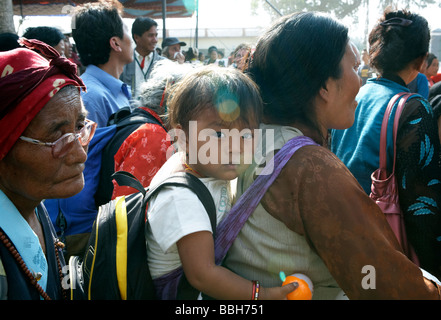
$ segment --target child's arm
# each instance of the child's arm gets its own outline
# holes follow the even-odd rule
[[[180,239],[177,244],[179,254],[183,267],[184,272],[190,284],[195,288],[211,297],[221,300],[250,300],[252,295],[252,281],[247,280],[239,276],[225,268],[215,264],[214,245],[212,233],[207,231],[200,231],[188,235]],[[297,288],[297,284],[292,283],[282,287],[264,288],[260,287],[259,299],[272,299],[277,300],[286,299],[286,295]]]

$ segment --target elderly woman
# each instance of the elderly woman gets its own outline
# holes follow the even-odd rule
[[[248,279],[259,280],[263,286],[281,285],[278,272],[282,271],[287,275],[301,272],[312,280],[314,287],[313,299],[335,299],[343,296],[343,292],[350,299],[439,299],[439,290],[436,285],[424,278],[420,269],[404,255],[382,212],[363,190],[343,163],[326,148],[327,133],[330,128],[344,129],[352,125],[357,104],[355,99],[361,84],[357,71],[359,62],[349,41],[347,28],[329,17],[311,12],[304,12],[282,17],[259,40],[247,71],[253,77],[260,88],[264,103],[264,122],[260,127],[263,131],[262,138],[274,137],[263,142],[267,152],[259,152],[263,159],[256,158],[256,162],[238,180],[238,193],[243,194],[259,174],[261,165],[292,139],[315,141],[315,145],[303,146],[294,153],[246,221],[225,258],[224,265],[234,272]]]
[[[1,298],[14,299],[58,299],[63,298],[64,289],[62,285],[64,260],[60,249],[62,245],[57,239],[42,200],[49,198],[69,197],[81,191],[84,184],[83,174],[84,164],[87,157],[86,148],[94,133],[96,125],[86,119],[86,111],[81,101],[80,92],[83,83],[76,75],[76,66],[60,56],[54,49],[39,41],[22,39],[22,43],[29,48],[20,48],[0,53],[0,95],[2,99],[0,115],[0,127],[2,131],[0,135],[0,270],[4,271],[0,287]],[[40,55],[29,49],[41,51]]]
[[[369,38],[370,46],[369,50],[370,62],[380,75],[376,78],[369,79],[357,96],[358,106],[353,127],[345,130],[334,130],[332,138],[332,150],[352,172],[368,195],[371,191],[371,175],[379,166],[379,158],[381,125],[386,108],[392,97],[401,92],[409,92],[407,85],[416,78],[428,52],[430,35],[427,21],[421,16],[405,11],[386,11],[371,32]],[[419,95],[415,95],[405,104],[399,123],[396,140],[396,161],[395,174],[397,181],[400,205],[403,211],[405,225],[408,240],[415,250],[420,266],[438,277],[441,277],[441,169],[439,160],[440,144],[438,133],[437,120],[428,101]],[[390,125],[387,143],[387,159],[393,159],[392,125]],[[388,161],[387,165],[388,172],[392,172],[392,161]]]

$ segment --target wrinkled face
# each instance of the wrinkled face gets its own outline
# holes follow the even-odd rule
[[[134,37],[137,47],[141,48],[142,50],[147,52],[149,53],[154,51],[156,46],[158,42],[158,35],[157,28],[156,26],[152,26],[149,30],[143,33],[142,36],[134,35]]]
[[[84,185],[83,171],[87,157],[85,147],[81,146],[78,140],[74,141],[72,148],[63,156],[57,159],[53,157],[51,147],[32,144],[19,139],[4,159],[0,161],[0,187],[17,207],[17,202],[39,202],[44,199],[55,198],[64,198],[72,196],[80,192]],[[54,142],[64,134],[78,132],[85,125],[86,111],[81,101],[80,94],[75,87],[65,87],[56,94],[43,108],[31,122],[22,135],[45,142]]]
[[[325,130],[328,129],[346,129],[353,125],[357,103],[355,99],[361,86],[362,82],[358,74],[358,68],[360,64],[360,59],[358,53],[349,43],[346,47],[345,53],[340,63],[340,67],[342,71],[342,75],[339,79],[329,78],[326,83],[326,99],[327,107],[317,111],[319,115],[318,116]]]

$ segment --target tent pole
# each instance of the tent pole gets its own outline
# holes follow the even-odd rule
[[[162,11],[163,27],[163,42],[166,37],[166,6],[167,8],[166,4],[166,0],[163,0],[162,3]]]
[[[198,48],[198,8],[199,0],[196,0],[196,22],[195,39],[195,48]]]

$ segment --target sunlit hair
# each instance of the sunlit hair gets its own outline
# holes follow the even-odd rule
[[[168,102],[169,114],[169,122],[171,127],[175,127],[179,124],[186,131],[191,120],[195,120],[202,111],[208,108],[212,108],[216,110],[223,121],[230,124],[233,122],[239,121],[248,126],[253,126],[257,127],[261,120],[262,102],[260,97],[258,88],[252,80],[241,72],[232,68],[223,68],[216,66],[205,66],[197,68],[192,72],[185,76],[174,89]]]

